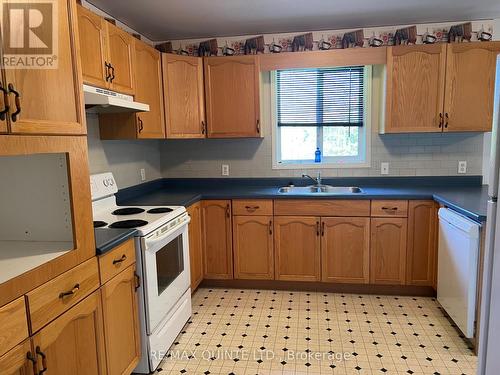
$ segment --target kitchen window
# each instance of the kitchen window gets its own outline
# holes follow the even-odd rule
[[[370,125],[369,120],[371,96],[371,66],[351,66],[347,67],[284,70],[273,71],[271,82],[273,90],[273,169],[316,168],[369,167]],[[321,152],[321,162],[315,162],[315,153],[318,148]]]

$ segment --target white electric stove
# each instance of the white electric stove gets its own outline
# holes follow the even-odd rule
[[[142,357],[134,373],[148,374],[156,369],[179,333],[191,315],[191,299],[189,261],[188,223],[191,219],[183,206],[117,206],[116,201],[117,185],[111,172],[91,176],[91,184],[94,228],[133,228],[138,230],[135,239],[137,272],[142,280],[138,292]]]

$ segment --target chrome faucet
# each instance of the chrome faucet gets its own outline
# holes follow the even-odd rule
[[[322,184],[321,172],[319,171],[318,170],[317,178],[314,178],[307,174],[302,174],[302,178],[308,178],[315,182],[315,185],[319,186],[323,185]]]

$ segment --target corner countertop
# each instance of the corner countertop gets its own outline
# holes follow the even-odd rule
[[[222,178],[176,179],[160,179],[143,184],[120,190],[117,196],[118,205],[176,205],[189,206],[202,199],[236,199],[240,198],[285,199],[405,199],[414,200],[418,199],[427,200],[432,199],[444,205],[477,222],[485,222],[488,198],[487,185],[481,185],[482,176],[459,176],[443,177],[404,177],[344,178],[324,179],[323,183],[338,186],[360,186],[364,192],[360,194],[284,194],[278,193],[278,187],[292,183],[299,187],[309,183],[303,179],[290,178]]]
[[[102,255],[124,242],[135,235],[137,231],[136,229],[127,229],[105,228],[94,228],[95,235],[96,249],[96,255]]]

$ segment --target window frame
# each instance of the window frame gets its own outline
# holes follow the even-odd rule
[[[360,143],[359,144],[360,155],[355,157],[349,156],[339,157],[322,157],[321,163],[315,163],[312,155],[310,160],[302,160],[280,161],[281,149],[281,139],[280,134],[281,130],[277,123],[278,118],[277,113],[277,72],[272,70],[270,79],[271,93],[271,112],[272,134],[272,169],[327,169],[350,168],[367,168],[371,167],[371,128],[372,106],[372,65],[364,65],[363,81],[364,119],[364,125],[356,128],[361,132],[359,136]],[[317,147],[323,148],[321,143],[323,140],[323,127],[317,127]]]

